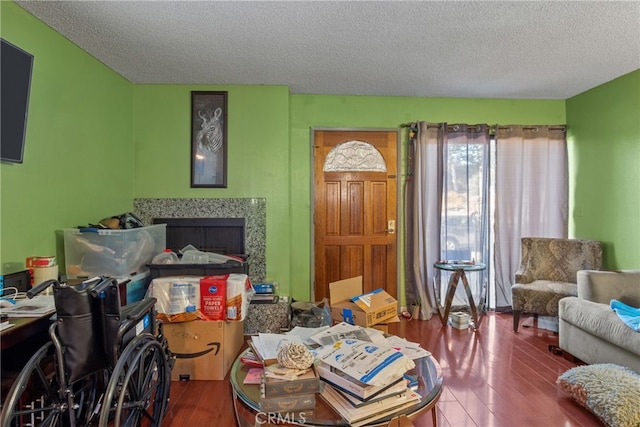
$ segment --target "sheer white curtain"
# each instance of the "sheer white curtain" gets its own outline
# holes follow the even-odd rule
[[[428,319],[435,312],[433,263],[443,259],[468,259],[485,260],[487,256],[487,237],[488,203],[489,127],[485,125],[473,125],[420,122],[412,125],[408,166],[409,176],[405,189],[407,290],[407,299],[409,303],[415,302],[420,304],[421,318]],[[475,278],[480,284],[485,281],[483,272]]]
[[[496,130],[496,182],[494,267],[495,279],[496,311],[510,310],[511,304],[511,286],[520,261],[521,237],[557,237],[566,238],[568,233],[568,169],[567,150],[564,126],[499,126]]]

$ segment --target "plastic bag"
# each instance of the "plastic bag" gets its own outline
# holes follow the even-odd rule
[[[153,258],[151,264],[175,264],[179,263],[179,259],[177,255],[173,251],[169,251],[158,254]]]
[[[180,252],[182,255],[181,264],[223,264],[232,261],[237,261],[237,258],[211,252],[207,252],[201,251],[192,245],[186,245]]]
[[[328,301],[325,297],[321,303],[302,303],[301,309],[296,312],[294,311],[292,319],[292,326],[297,326],[313,328],[324,326],[332,326],[332,319]],[[292,303],[292,308],[295,308],[296,303]]]
[[[157,300],[155,305],[158,319],[165,322],[185,322],[200,319],[200,278],[193,276],[174,276],[172,277],[161,277],[153,279],[148,289],[147,293],[149,297],[153,297]]]

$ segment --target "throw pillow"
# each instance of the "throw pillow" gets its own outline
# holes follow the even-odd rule
[[[640,427],[640,375],[628,368],[613,364],[594,364],[572,368],[559,376],[556,383],[576,401],[600,418],[608,427]]]

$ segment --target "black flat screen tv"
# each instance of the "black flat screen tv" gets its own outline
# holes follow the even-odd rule
[[[1,104],[0,109],[0,160],[5,162],[22,163],[23,161],[31,81],[34,56],[1,38],[0,38],[0,78],[1,82],[0,91]]]

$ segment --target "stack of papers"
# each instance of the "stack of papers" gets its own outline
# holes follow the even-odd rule
[[[0,323],[0,331],[2,331],[6,329],[8,329],[14,326],[15,325],[8,322],[10,321],[4,321]]]
[[[403,375],[390,381],[389,384],[384,384],[379,386],[367,385],[324,363],[317,364],[318,373],[323,381],[329,384],[334,388],[357,399],[361,402],[371,401],[370,400],[387,394],[390,390],[397,386],[402,386],[404,391],[407,387],[407,383],[403,379]]]
[[[308,368],[306,369],[299,369],[287,368],[277,363],[268,366],[264,369],[264,373],[265,377],[283,380],[294,380],[312,370]]]
[[[340,393],[328,384],[322,384],[323,387],[321,395],[334,410],[338,413],[353,427],[361,426],[395,413],[403,409],[410,407],[420,401],[420,395],[413,391],[408,389],[405,393],[388,397],[359,407],[356,407]]]
[[[249,343],[253,351],[264,364],[264,370],[261,369],[261,388],[265,390],[269,387],[290,390],[292,384],[305,376],[282,367],[277,362],[277,349],[285,342],[304,342],[316,358],[313,372],[317,372],[316,381],[308,383],[318,387],[317,377],[322,380],[320,395],[332,408],[352,426],[360,426],[399,412],[416,404],[422,397],[412,389],[417,379],[408,372],[416,366],[414,360],[431,355],[417,343],[395,336],[386,335],[374,328],[368,328],[343,322],[330,327],[306,328],[297,326],[285,334],[261,334],[252,337]],[[306,389],[310,397],[319,391],[315,389]],[[248,383],[258,381],[247,378]]]
[[[404,355],[399,351],[383,343],[376,343],[349,338],[312,350],[318,361],[325,363],[366,384],[377,386],[383,386],[400,377],[409,370],[415,367],[413,360]]]
[[[13,318],[22,317],[42,317],[46,315],[54,313],[56,310],[53,295],[38,295],[31,299],[16,300],[14,305],[10,306],[4,306],[0,307],[0,314]]]
[[[357,339],[363,341],[367,341],[380,343],[385,341],[384,335],[381,331],[371,328],[367,328],[360,326],[349,324],[345,322],[341,322],[331,327],[324,329],[313,335],[310,338],[313,343],[323,346],[327,345],[331,345],[341,340],[348,339]]]
[[[256,336],[251,337],[249,344],[257,357],[262,361],[271,364],[277,360],[277,352],[280,345],[289,342],[301,342],[300,337],[280,334],[266,333],[261,333]]]
[[[390,336],[386,338],[386,344],[399,351],[406,356],[414,360],[424,357],[427,357],[431,355],[429,351],[423,348],[417,343],[406,340],[406,339],[395,336]]]

